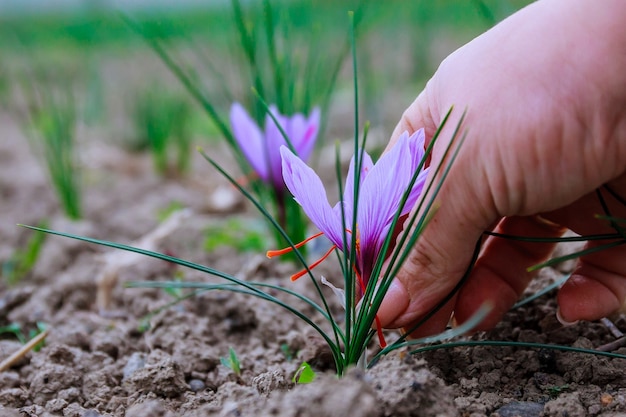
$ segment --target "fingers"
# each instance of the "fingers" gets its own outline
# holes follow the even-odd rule
[[[469,319],[484,303],[489,303],[492,309],[485,320],[480,324],[477,330],[491,329],[519,298],[533,276],[525,269],[548,258],[554,249],[555,243],[536,243],[489,236],[468,279],[453,302],[449,303],[420,329],[411,335],[417,337],[442,331],[448,323],[453,308],[456,321],[461,323]],[[398,275],[397,281],[393,283],[379,311],[379,317],[384,326],[409,328],[422,317],[452,290],[469,264],[471,253],[462,262],[457,262],[457,271],[452,275],[448,272],[432,272],[432,265],[444,265],[443,260],[438,260],[432,255],[426,257],[414,256],[409,264]],[[509,235],[543,237],[559,237],[566,229],[536,216],[527,217],[509,217],[502,220],[495,229],[496,232]],[[450,266],[460,259],[446,259],[445,264]],[[423,245],[414,251],[423,255],[426,249]],[[457,242],[465,242],[467,238],[457,236]],[[453,249],[452,253],[462,253],[461,249]],[[425,239],[429,236],[425,232],[421,239]],[[445,279],[454,276],[459,279]],[[438,230],[430,230],[436,234]],[[429,224],[426,231],[433,225]]]
[[[564,322],[573,322],[579,320],[596,320],[609,315],[619,310],[624,311],[626,298],[626,245],[603,250],[581,258],[579,264],[569,279],[560,290],[557,296],[560,316]],[[607,242],[593,242],[587,245],[588,248],[600,245]]]
[[[556,243],[546,243],[530,242],[491,236],[487,240],[467,282],[460,291],[455,308],[455,319],[461,323],[467,320],[485,303],[489,303],[492,308],[487,317],[476,330],[486,330],[492,328],[500,321],[502,317],[519,298],[535,274],[527,272],[527,268],[537,264],[547,259],[554,249]],[[547,238],[562,236],[566,229],[554,223],[546,221],[538,216],[528,216],[526,217],[507,217],[500,222],[494,231],[499,233],[516,236],[529,236]]]
[[[559,317],[565,322],[573,322],[577,320],[597,320],[625,307],[626,291],[626,244],[603,250],[581,257],[570,278],[558,292]],[[580,235],[615,234],[616,232],[610,221],[603,219],[597,219],[595,215],[604,214],[605,208],[601,205],[597,193],[593,192],[581,198],[571,205],[544,215],[549,219],[566,225],[572,230]],[[619,198],[615,197],[601,188],[600,193],[609,212],[614,217],[626,219],[626,206],[622,196],[626,196],[626,175],[622,175],[608,184],[610,188]],[[590,241],[584,249],[596,248],[616,240]]]

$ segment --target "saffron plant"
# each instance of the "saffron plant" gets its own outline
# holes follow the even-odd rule
[[[241,104],[235,103],[231,106],[230,119],[234,137],[241,151],[254,171],[252,180],[258,179],[263,185],[254,187],[261,196],[268,196],[266,205],[272,204],[275,219],[287,233],[295,238],[304,238],[306,226],[296,205],[287,193],[283,179],[281,164],[280,147],[286,145],[292,147],[300,157],[306,160],[312,153],[319,130],[320,116],[319,108],[314,109],[308,118],[298,112],[290,117],[280,114],[275,106],[270,106],[266,118],[264,132],[249,115]],[[275,241],[280,245],[287,244],[278,233]]]

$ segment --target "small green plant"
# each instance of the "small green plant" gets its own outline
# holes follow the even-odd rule
[[[303,362],[295,373],[291,381],[296,384],[307,384],[312,382],[316,379],[316,374],[312,368],[307,362]]]
[[[230,369],[238,376],[241,376],[241,365],[234,348],[230,347],[229,348],[228,356],[220,358],[221,364]]]
[[[157,214],[157,218],[159,222],[164,222],[169,216],[178,211],[184,209],[184,205],[181,202],[177,201],[171,201],[167,206],[162,209],[158,210]]]
[[[41,154],[45,162],[48,174],[64,212],[69,219],[75,220],[80,219],[82,215],[80,169],[76,148],[75,134],[76,124],[76,105],[71,88],[66,84],[54,89],[44,84],[38,85],[31,83],[25,86],[24,91],[28,101],[27,120],[26,128],[34,148]]]
[[[224,223],[216,225],[209,226],[205,231],[204,249],[208,252],[212,252],[219,247],[231,247],[240,252],[261,252],[267,249],[267,245],[264,228],[260,227],[255,229],[254,225],[241,219],[231,218]]]
[[[285,357],[285,358],[288,362],[292,361],[295,356],[297,355],[297,351],[294,351],[287,343],[283,343],[280,347],[281,351]]]
[[[570,388],[568,384],[564,384],[566,385],[555,385],[547,387],[546,390],[548,394],[552,399],[557,398],[560,394],[569,390]]]
[[[11,334],[16,337],[21,344],[26,344],[27,342],[45,331],[47,327],[43,322],[37,322],[35,328],[31,328],[29,331],[25,331],[20,324],[16,323],[12,323],[6,326],[0,327],[0,335],[7,334]],[[37,352],[45,345],[45,341],[42,341],[33,347],[33,351]]]
[[[20,343],[24,344],[28,340],[23,334],[21,325],[17,323],[12,323],[10,324],[5,326],[1,326],[0,329],[0,335],[7,334],[11,334],[15,336],[18,340]]]
[[[21,281],[32,269],[35,265],[38,259],[45,240],[45,235],[32,235],[27,241],[23,248],[17,249],[9,259],[2,263],[1,274],[7,285],[14,285]],[[40,227],[47,227],[47,221],[40,222]]]
[[[178,175],[184,174],[188,170],[191,150],[191,137],[188,124],[190,119],[190,107],[186,101],[172,93],[164,91],[158,85],[154,85],[138,94],[132,114],[137,134],[136,148],[148,148],[152,153],[155,171],[161,175],[173,174]],[[174,160],[169,156],[174,152],[176,156]]]

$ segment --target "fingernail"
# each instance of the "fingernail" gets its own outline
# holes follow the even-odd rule
[[[561,314],[560,308],[557,308],[556,315],[557,320],[564,326],[571,326],[575,325],[580,321],[578,320],[571,322],[564,320]]]
[[[405,311],[409,304],[409,297],[406,289],[402,283],[398,279],[394,279],[386,292],[381,305],[378,311],[378,317],[383,326],[390,323],[402,313]]]

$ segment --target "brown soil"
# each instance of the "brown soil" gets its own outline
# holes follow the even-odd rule
[[[34,271],[14,287],[0,286],[0,326],[17,322],[26,332],[42,321],[51,331],[42,350],[28,353],[25,358],[0,375],[0,416],[253,416],[268,415],[285,417],[322,416],[613,416],[626,412],[626,361],[574,353],[507,347],[461,347],[412,356],[404,352],[392,353],[368,372],[353,370],[341,380],[334,377],[328,363],[328,355],[318,337],[304,323],[272,304],[242,295],[220,292],[204,293],[158,313],[149,320],[149,328],[142,327],[144,317],[173,299],[163,291],[154,289],[126,289],[119,283],[113,287],[112,303],[101,312],[96,304],[97,279],[109,249],[64,238],[49,237]],[[0,148],[0,261],[5,261],[33,234],[15,223],[36,224],[46,217],[53,229],[126,243],[139,239],[157,226],[157,213],[175,200],[193,211],[174,232],[160,242],[158,250],[256,280],[281,284],[315,297],[309,281],[289,282],[293,266],[224,247],[209,253],[202,249],[205,228],[225,221],[227,214],[212,212],[211,193],[225,182],[198,156],[190,178],[164,180],[154,175],[148,155],[130,155],[100,139],[81,144],[85,175],[85,220],[73,223],[63,218],[44,173],[13,118],[2,113]],[[498,340],[541,342],[587,347],[599,346],[615,339],[604,324],[583,322],[565,329],[556,320],[552,294],[509,313],[493,333],[475,336]],[[142,258],[120,270],[119,281],[168,280],[181,273],[186,281],[213,281],[217,279],[149,258]],[[303,359],[317,366],[317,379],[311,384],[295,385],[291,378]],[[7,334],[0,336],[0,361],[21,347],[14,337]],[[241,375],[236,375],[219,361],[233,347],[241,361]],[[562,270],[544,270],[536,288],[563,275]],[[256,218],[235,203],[226,211],[254,222]],[[339,273],[330,261],[323,273],[331,278]],[[626,321],[623,316],[614,318],[615,324],[626,333]]]

